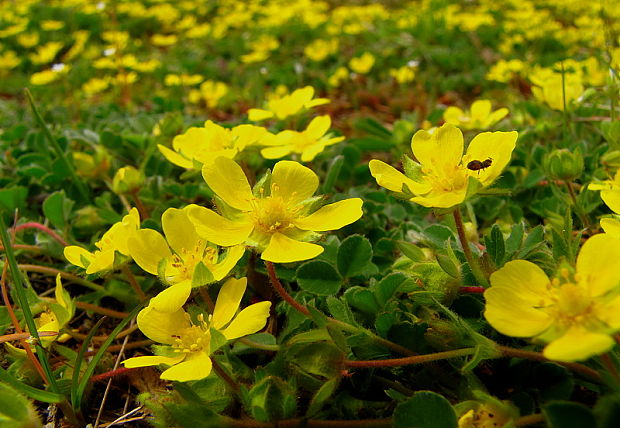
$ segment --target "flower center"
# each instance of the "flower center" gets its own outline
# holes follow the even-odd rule
[[[252,202],[253,207],[252,216],[255,226],[267,233],[273,233],[290,227],[292,220],[296,217],[295,210],[290,208],[281,196],[269,196],[264,198],[255,198]]]
[[[211,247],[204,248],[204,241],[199,240],[194,248],[190,249],[183,248],[180,250],[180,254],[173,254],[170,264],[174,269],[174,274],[168,278],[171,282],[176,283],[186,280],[192,279],[196,266],[199,262],[203,262],[206,264],[215,264],[217,261],[217,251]]]
[[[210,340],[210,335],[208,331],[204,331],[202,327],[196,325],[183,329],[177,337],[172,345],[176,352],[188,353],[201,351],[209,348]]]
[[[456,165],[455,166],[447,165],[443,169],[425,168],[422,169],[423,174],[425,174],[424,180],[430,183],[432,187],[432,192],[435,193],[451,192],[461,190],[467,186],[467,171],[464,167]]]
[[[578,275],[570,275],[567,269],[562,269],[560,273],[560,278],[554,278],[550,284],[551,290],[550,296],[551,298],[551,303],[548,307],[550,314],[556,319],[558,323],[567,327],[577,324],[583,324],[592,320],[595,310],[595,304],[594,300],[589,294],[587,289],[579,285],[579,280]]]

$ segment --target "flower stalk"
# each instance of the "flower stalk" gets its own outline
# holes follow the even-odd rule
[[[488,287],[489,283],[477,260],[474,256],[469,245],[465,232],[465,228],[460,211],[460,207],[458,205],[453,212],[457,233],[466,259],[477,282],[484,287]]]

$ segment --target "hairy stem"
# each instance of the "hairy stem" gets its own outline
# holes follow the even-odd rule
[[[453,212],[457,233],[466,259],[478,283],[484,287],[488,287],[489,283],[477,260],[472,253],[465,233],[465,229],[459,206],[457,206]]]

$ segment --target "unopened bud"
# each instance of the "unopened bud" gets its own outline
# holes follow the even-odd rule
[[[571,181],[581,176],[583,172],[584,166],[583,157],[580,150],[572,152],[566,149],[559,149],[553,151],[546,155],[543,161],[543,167],[548,177],[553,180],[564,180]]]
[[[112,188],[115,193],[120,194],[124,194],[136,192],[144,184],[145,178],[143,173],[135,168],[130,166],[121,168],[117,171],[113,179]]]

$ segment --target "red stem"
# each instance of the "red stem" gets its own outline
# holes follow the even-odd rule
[[[459,288],[459,292],[462,293],[483,294],[486,289],[485,287],[477,286],[464,286]]]
[[[91,377],[89,380],[91,383],[102,381],[112,377],[117,377],[115,376],[123,375],[131,371],[138,369],[139,368],[120,368],[113,370],[96,375]]]
[[[35,222],[28,222],[17,226],[14,228],[15,232],[25,229],[32,229],[32,228],[40,230],[46,233],[62,245],[67,246],[68,244],[62,237],[52,230],[46,226],[42,224]]]
[[[265,261],[271,283],[274,288],[281,297],[298,311],[306,316],[310,316],[310,311],[305,307],[293,299],[284,288],[278,278],[276,274],[274,264],[268,261]]]

